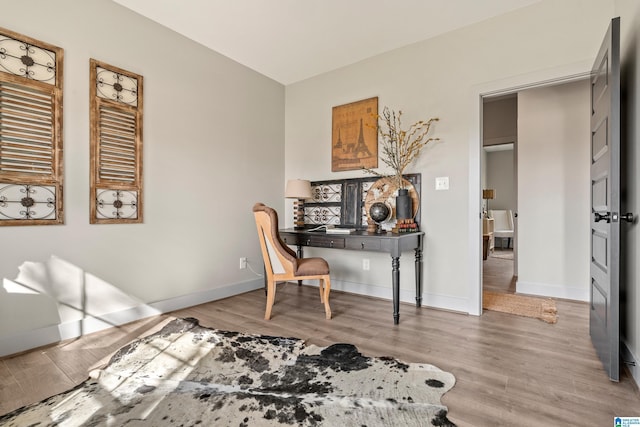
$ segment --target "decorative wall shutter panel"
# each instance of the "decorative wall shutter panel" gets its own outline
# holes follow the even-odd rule
[[[142,210],[142,77],[116,67],[91,59],[90,63],[91,105],[91,170],[90,195],[91,202],[90,223],[139,223],[143,221]]]
[[[0,225],[39,225],[63,223],[63,144],[62,139],[63,49],[45,43],[0,27]]]

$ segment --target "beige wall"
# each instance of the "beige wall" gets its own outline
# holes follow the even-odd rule
[[[590,155],[590,103],[589,80],[523,91],[518,94],[518,267],[517,292],[589,301],[590,241],[589,237],[590,211],[589,161]]]
[[[248,257],[255,270],[261,272],[261,258],[251,206],[259,200],[284,209],[284,86],[271,80],[107,0],[36,0],[28,2],[3,1],[0,26],[65,48],[64,124],[66,224],[60,226],[0,227],[0,277],[6,288],[0,287],[0,355],[81,331],[78,319],[87,317],[91,327],[130,320],[152,312],[200,302],[258,287],[262,282],[249,270],[238,270],[238,257]],[[144,171],[145,223],[137,225],[89,225],[89,58],[95,58],[144,76]],[[48,295],[28,294],[12,282],[20,275],[20,281],[46,291]],[[61,300],[71,305],[82,303],[85,294],[84,312],[55,304]]]
[[[493,210],[510,210],[515,213],[517,210],[517,201],[516,197],[517,193],[516,183],[515,158],[515,151],[512,144],[511,149],[498,151],[487,152],[486,169],[487,178],[485,187],[495,189],[495,198],[489,201],[489,208]]]
[[[479,313],[480,253],[480,188],[479,96],[485,88],[508,88],[516,82],[525,84],[521,76],[533,73],[534,82],[553,74],[546,71],[565,67],[569,70],[587,72],[599,46],[613,12],[613,3],[605,1],[553,1],[547,0],[515,12],[372,58],[286,87],[286,176],[319,179],[363,176],[360,171],[330,173],[331,107],[377,95],[380,105],[403,110],[406,124],[435,115],[441,118],[434,130],[441,142],[427,149],[409,172],[422,172],[422,227],[426,234],[424,297],[427,305],[474,313]],[[383,254],[339,253],[317,250],[331,260],[336,287],[390,297],[390,259]],[[406,301],[413,301],[412,258],[409,254],[401,258],[401,297]],[[450,191],[434,191],[434,179],[443,176],[450,177]],[[363,256],[372,259],[372,271],[364,272],[361,268]]]
[[[488,99],[483,102],[483,146],[498,144],[511,143],[516,142],[517,134],[517,95],[511,95],[505,98],[501,97],[494,99]]]

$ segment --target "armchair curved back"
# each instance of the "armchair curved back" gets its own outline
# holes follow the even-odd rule
[[[273,209],[261,203],[256,203],[253,208],[255,218],[266,270],[268,274],[289,274],[294,275],[297,270],[297,258],[295,254],[281,239],[278,230],[278,219],[277,212]]]
[[[275,299],[276,281],[298,280],[299,285],[302,280],[313,279],[319,280],[320,301],[324,304],[326,319],[331,319],[331,310],[329,304],[329,296],[331,284],[329,267],[327,261],[319,257],[305,258],[297,258],[296,253],[285,244],[280,237],[278,229],[278,218],[275,210],[261,203],[256,203],[253,209],[266,271],[266,285],[267,301],[264,319],[269,320]]]

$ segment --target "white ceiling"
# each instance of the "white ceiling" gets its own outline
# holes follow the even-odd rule
[[[364,59],[505,13],[535,3],[541,0],[133,0],[112,0],[277,81],[286,85],[357,62]]]

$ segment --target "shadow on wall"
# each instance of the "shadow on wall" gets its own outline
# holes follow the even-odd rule
[[[53,256],[44,263],[27,261],[20,266],[17,278],[13,280],[4,279],[0,291],[0,357],[39,346],[82,335],[125,323],[140,318],[160,314],[159,310],[155,309],[75,265],[58,257]]]

